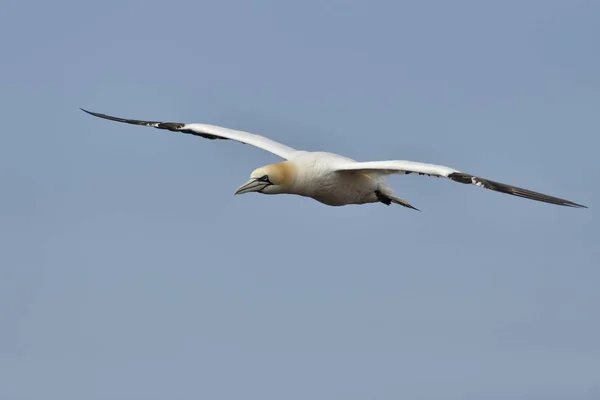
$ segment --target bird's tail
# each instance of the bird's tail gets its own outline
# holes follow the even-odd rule
[[[394,203],[417,211],[422,211],[413,206],[405,200],[403,199],[391,196],[389,196],[391,201]]]
[[[385,203],[383,204],[389,205],[393,203],[418,211],[422,211],[413,206],[405,200],[388,194],[385,194],[380,191],[376,191],[375,193],[380,202]]]

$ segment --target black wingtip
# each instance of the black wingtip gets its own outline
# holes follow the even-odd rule
[[[590,207],[583,205],[575,203],[569,202],[571,203],[565,204],[562,205],[574,208],[584,208],[586,209]]]
[[[82,111],[90,115],[94,116],[98,116],[97,113],[92,112],[82,108],[78,108]]]
[[[468,184],[472,184],[491,190],[528,199],[552,204],[572,208],[588,208],[588,207],[568,200],[552,196],[506,184],[464,173],[456,172],[448,175],[448,178],[460,183]]]

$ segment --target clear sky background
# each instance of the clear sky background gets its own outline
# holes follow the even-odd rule
[[[600,231],[598,161],[600,114],[600,1],[272,1],[6,1],[0,14],[0,108],[3,122],[0,143],[0,399],[62,400],[103,399],[600,399]],[[424,212],[378,204],[333,208],[299,196],[232,195],[255,167],[278,161],[278,157],[253,147],[98,120],[79,111],[79,107],[130,118],[211,123],[262,134],[300,149],[333,151],[359,160],[400,159],[439,163],[492,179],[563,197],[590,206],[586,209],[561,208],[438,179],[413,176],[390,178],[392,188]]]

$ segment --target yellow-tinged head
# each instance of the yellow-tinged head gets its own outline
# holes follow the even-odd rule
[[[248,182],[238,188],[235,194],[242,194],[252,192],[257,192],[265,194],[271,194],[288,193],[295,180],[295,168],[290,162],[286,161],[261,167],[253,171]]]

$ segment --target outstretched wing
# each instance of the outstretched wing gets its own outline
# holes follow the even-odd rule
[[[336,170],[340,172],[347,171],[360,171],[366,173],[381,175],[400,174],[409,174],[414,173],[423,175],[448,178],[456,182],[475,185],[486,189],[534,200],[564,206],[582,208],[588,208],[574,202],[506,184],[493,181],[476,176],[461,172],[452,168],[439,165],[400,160],[386,161],[363,162],[349,163],[339,166]]]
[[[193,135],[212,140],[219,139],[228,140],[232,140],[257,147],[277,155],[285,159],[289,159],[297,150],[262,136],[250,133],[207,124],[148,121],[121,118],[93,112],[81,108],[81,110],[93,116],[113,121],[137,125],[145,126]]]

